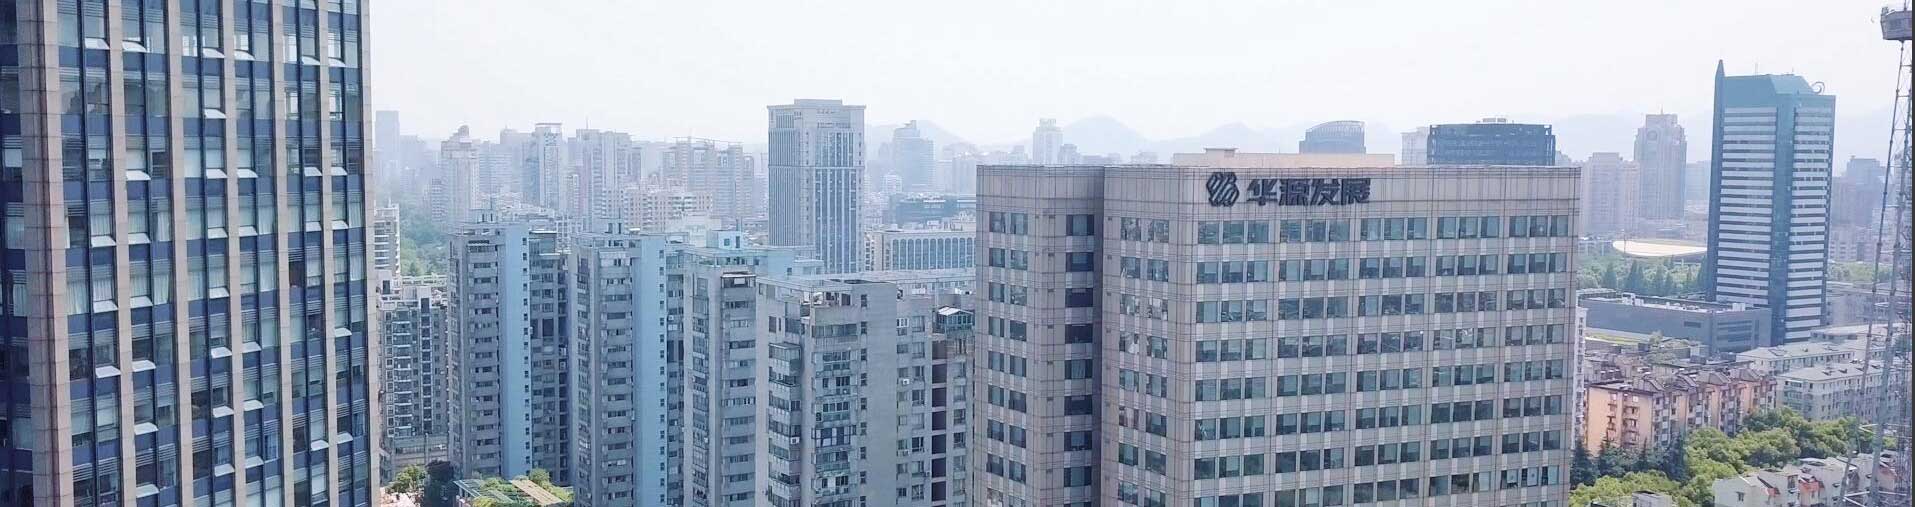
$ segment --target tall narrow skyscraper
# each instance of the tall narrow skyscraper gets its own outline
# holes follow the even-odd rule
[[[768,150],[770,243],[775,246],[809,246],[824,263],[823,271],[829,273],[857,271],[862,248],[862,232],[860,226],[861,194],[864,166],[864,106],[844,104],[841,100],[797,99],[793,104],[769,106]]]
[[[1042,118],[1038,127],[1033,131],[1031,149],[1031,160],[1033,164],[1044,165],[1060,163],[1059,157],[1063,144],[1063,133],[1057,124],[1057,120],[1049,118]]]
[[[1675,114],[1651,114],[1645,116],[1645,124],[1636,133],[1634,157],[1639,170],[1638,213],[1642,219],[1681,219],[1683,211],[1683,188],[1687,183],[1682,176],[1688,162],[1686,135]]]
[[[375,401],[381,355],[368,276],[365,85],[366,38],[362,0],[319,2],[90,2],[3,2],[0,109],[0,200],[5,209],[0,265],[8,290],[0,302],[0,345],[6,358],[0,424],[11,436],[0,441],[0,504],[47,506],[104,505],[373,505],[383,425]]]
[[[1706,291],[1720,302],[1753,304],[1771,310],[1772,341],[1791,342],[1809,339],[1810,329],[1823,325],[1825,320],[1829,182],[1836,96],[1820,93],[1820,88],[1793,74],[1726,76],[1719,62],[1716,74],[1708,242],[1709,249],[1701,277]]]

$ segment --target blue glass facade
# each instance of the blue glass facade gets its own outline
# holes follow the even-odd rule
[[[1555,138],[1549,125],[1486,122],[1484,123],[1435,125],[1431,127],[1428,143],[1427,164],[1432,165],[1518,165],[1551,166],[1556,162]]]
[[[0,204],[4,204],[0,344],[0,505],[372,505],[377,439],[370,367],[376,359],[368,312],[361,0],[0,0]]]

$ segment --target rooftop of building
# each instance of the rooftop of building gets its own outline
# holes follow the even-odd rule
[[[1597,389],[1648,394],[1688,391],[1708,386],[1721,386],[1764,381],[1763,375],[1750,369],[1732,365],[1685,367],[1663,363],[1663,372],[1657,373],[1655,368],[1644,367],[1628,373],[1621,378],[1588,383],[1589,389]]]
[[[1395,163],[1395,156],[1390,154],[1336,153],[1266,153],[1240,152],[1235,148],[1205,148],[1203,153],[1175,153],[1171,155],[1171,165],[1183,167],[1236,168],[1367,168],[1392,167]]]
[[[1736,304],[1726,304],[1703,300],[1648,296],[1605,289],[1595,290],[1586,289],[1578,292],[1578,300],[1584,302],[1598,302],[1670,310],[1704,313],[1747,310],[1746,305]]]
[[[1843,340],[1841,341],[1806,341],[1766,347],[1760,347],[1739,353],[1738,357],[1754,359],[1763,358],[1784,358],[1799,357],[1846,352],[1852,352],[1861,349],[1865,345],[1857,340]]]
[[[1878,375],[1882,371],[1879,363],[1872,363],[1866,367],[1861,362],[1848,362],[1844,363],[1832,363],[1795,369],[1777,374],[1779,379],[1809,382],[1816,382],[1851,379],[1861,377],[1865,375]]]
[[[886,283],[902,285],[921,283],[954,282],[971,281],[975,276],[974,268],[947,268],[945,269],[911,270],[886,270],[831,274],[808,275],[791,278],[795,281],[835,283],[850,285],[869,283]]]

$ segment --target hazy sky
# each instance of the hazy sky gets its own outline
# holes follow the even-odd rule
[[[1883,0],[1587,1],[943,1],[384,0],[372,3],[373,107],[401,110],[405,131],[438,140],[462,123],[487,137],[498,128],[550,121],[627,131],[649,139],[689,135],[763,143],[766,105],[798,98],[838,98],[867,106],[867,121],[875,124],[925,118],[977,143],[1027,140],[1036,118],[1110,115],[1151,138],[1189,136],[1229,122],[1268,127],[1350,118],[1382,123],[1394,129],[1502,115],[1518,120],[1593,114],[1680,113],[1695,143],[1705,143],[1715,60],[1726,60],[1730,73],[1795,72],[1840,95],[1839,114],[1883,113],[1891,97],[1896,47],[1881,40],[1874,19]]]

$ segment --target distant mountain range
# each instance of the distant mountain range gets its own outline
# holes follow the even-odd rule
[[[1306,129],[1322,122],[1299,123],[1269,128],[1255,128],[1240,122],[1221,125],[1194,136],[1160,139],[1148,138],[1115,118],[1099,114],[1063,124],[1064,142],[1076,145],[1080,153],[1088,155],[1119,154],[1127,158],[1141,151],[1153,151],[1165,162],[1171,153],[1198,152],[1205,148],[1226,147],[1258,152],[1296,152]],[[1560,117],[1511,117],[1511,121],[1550,124],[1557,138],[1558,150],[1580,161],[1594,152],[1619,152],[1627,159],[1633,156],[1635,130],[1643,124],[1642,114],[1586,114]],[[1836,128],[1838,168],[1848,157],[1879,158],[1885,157],[1889,110],[1879,109],[1859,113],[1839,113]],[[1679,118],[1687,133],[1691,162],[1708,159],[1711,126],[1706,115],[1684,114]],[[941,147],[968,141],[984,149],[1005,149],[1030,143],[1028,138],[984,143],[969,140],[930,121],[918,120],[920,132]],[[1401,133],[1414,127],[1400,129],[1378,122],[1366,121],[1366,149],[1372,153],[1400,153]],[[874,152],[892,137],[892,131],[901,124],[867,125],[867,148]],[[1470,122],[1476,118],[1448,119],[1441,122]]]

